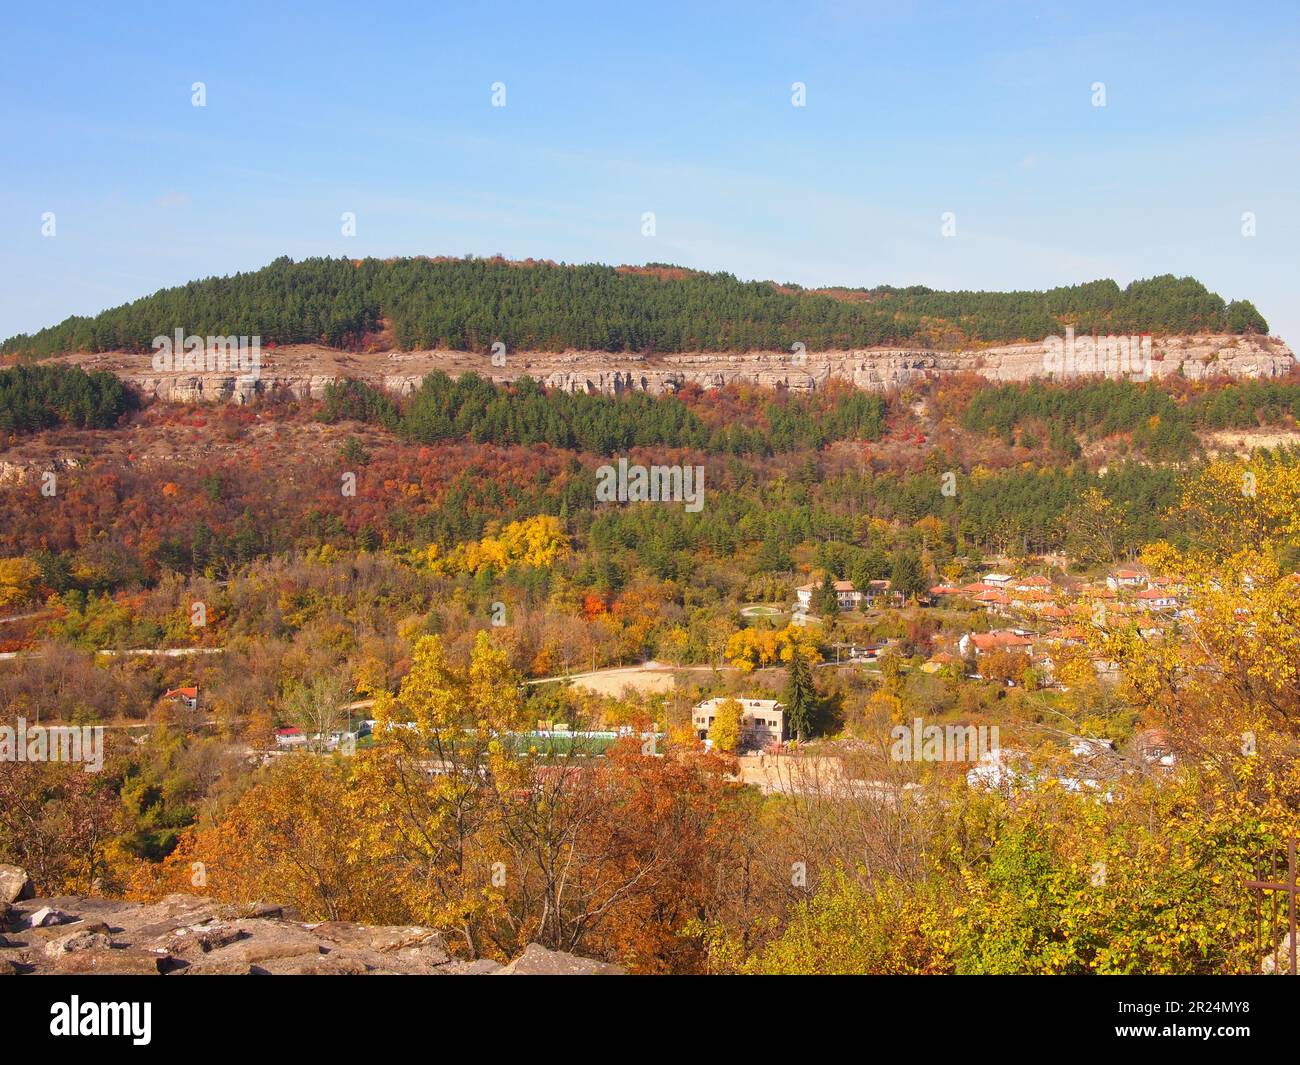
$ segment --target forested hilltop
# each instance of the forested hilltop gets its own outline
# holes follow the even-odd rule
[[[284,256],[261,270],[190,282],[89,317],[75,316],[32,335],[13,336],[0,347],[2,353],[47,356],[77,351],[148,351],[153,337],[182,328],[188,333],[259,335],[264,343],[318,343],[356,349],[380,341],[402,349],[448,348],[483,352],[499,340],[511,349],[549,351],[580,349],[620,352],[746,351],[787,349],[797,341],[816,351],[887,345],[955,347],[977,343],[1040,339],[1073,325],[1079,332],[1185,334],[1203,332],[1268,333],[1268,324],[1248,300],[1227,302],[1194,279],[1165,275],[1120,286],[1106,279],[1039,292],[940,292],[925,287],[811,290],[768,282],[744,282],[727,273],[700,273],[669,266],[621,267],[507,261],[501,258],[356,260],[320,257],[296,262]]]

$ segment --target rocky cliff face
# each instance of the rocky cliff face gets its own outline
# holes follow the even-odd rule
[[[646,356],[590,351],[509,353],[500,366],[486,356],[456,351],[349,353],[312,345],[295,345],[264,352],[257,373],[247,376],[192,370],[163,373],[154,370],[147,355],[108,353],[65,357],[88,369],[106,369],[128,380],[147,395],[174,402],[249,402],[282,389],[300,397],[320,397],[328,383],[352,376],[402,396],[418,388],[425,375],[440,371],[453,376],[472,371],[501,383],[527,375],[553,389],[611,395],[634,391],[656,394],[675,391],[690,382],[709,389],[733,383],[813,392],[835,378],[869,390],[885,390],[928,376],[966,371],[999,382],[1094,374],[1159,378],[1180,375],[1193,380],[1211,377],[1257,378],[1284,375],[1296,364],[1291,350],[1277,338],[1222,335],[1152,338],[1136,373],[1132,363],[1102,359],[1062,368],[1060,356],[1047,341],[960,351],[885,349],[810,352],[798,357],[788,352],[698,353]]]
[[[507,964],[486,960],[454,960],[439,933],[417,926],[369,926],[346,922],[307,923],[285,907],[265,905],[241,907],[224,906],[198,896],[174,895],[150,904],[81,897],[31,898],[27,875],[13,866],[0,866],[0,975],[44,974],[199,975],[621,975],[623,968],[530,944],[522,955]]]

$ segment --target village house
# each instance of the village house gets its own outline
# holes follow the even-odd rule
[[[1179,598],[1169,591],[1155,588],[1149,588],[1138,592],[1135,598],[1140,609],[1150,611],[1175,609],[1179,604]]]
[[[741,748],[764,748],[773,744],[778,744],[784,739],[784,711],[779,701],[767,699],[736,698],[741,707]],[[716,719],[718,709],[729,697],[714,697],[696,705],[692,711],[692,725],[699,739],[707,741],[709,730]]]
[[[863,590],[864,602],[868,605],[874,605],[883,602],[901,607],[904,603],[901,593],[894,592],[890,581],[886,579],[869,580],[867,587]]]
[[[836,580],[833,584],[839,610],[848,611],[857,609],[864,598],[862,593],[857,590],[851,581],[843,580]]]
[[[962,587],[950,585],[944,585],[942,584],[929,588],[929,595],[933,598],[944,598],[960,596],[967,594]]]
[[[873,663],[878,661],[880,652],[887,647],[888,641],[862,643],[838,641],[832,644],[835,653],[835,662],[858,663]]]
[[[921,672],[929,674],[936,674],[948,666],[961,666],[961,659],[953,654],[943,650],[932,655],[920,668]]]
[[[833,584],[838,606],[841,611],[849,611],[857,609],[864,598],[863,594],[857,590],[851,581],[843,580],[836,580]],[[799,608],[804,611],[811,609],[813,596],[821,586],[819,582],[812,582],[799,587],[796,591]]]
[[[1076,626],[1068,626],[1052,630],[1046,635],[1047,642],[1057,644],[1066,644],[1080,646],[1086,644],[1087,634],[1086,629]]]
[[[981,579],[981,583],[987,586],[1004,589],[1013,584],[1016,579],[1014,576],[1000,573],[987,573]]]
[[[962,636],[958,644],[959,653],[965,658],[1000,651],[1023,654],[1033,657],[1034,639],[1027,633],[1011,630],[1003,630],[986,633],[968,633]]]
[[[1022,589],[1018,587],[1009,594],[1011,608],[1021,610],[1040,611],[1053,604],[1052,596],[1047,592],[1034,588]]]
[[[1114,589],[1097,585],[1095,586],[1088,586],[1080,590],[1080,598],[1109,602],[1113,602],[1118,598],[1117,593]]]
[[[278,747],[291,749],[305,746],[308,741],[308,737],[299,727],[289,726],[275,729],[275,740]]]
[[[1133,739],[1134,750],[1138,757],[1151,769],[1162,772],[1172,772],[1176,762],[1176,756],[1169,733],[1164,728],[1151,728],[1139,732]]]
[[[1145,585],[1147,578],[1145,574],[1139,571],[1130,569],[1119,569],[1108,577],[1106,582],[1109,589],[1113,591],[1118,591],[1122,589],[1130,589],[1139,588]]]
[[[1008,582],[991,581],[981,578],[960,586],[960,593],[970,596],[989,591],[993,591],[1005,594],[1011,590],[1011,586]],[[994,573],[994,577],[1000,576]]]
[[[163,696],[164,700],[174,701],[188,710],[193,711],[197,710],[198,702],[198,687],[181,687],[167,690]]]
[[[891,582],[886,579],[870,580],[862,589],[858,589],[850,580],[835,580],[833,584],[839,610],[847,612],[883,603],[892,603],[899,606],[903,605],[902,597],[891,590]],[[797,601],[796,608],[802,614],[812,610],[814,597],[821,586],[821,582],[811,582],[796,588]]]
[[[985,588],[972,596],[972,601],[982,606],[986,613],[995,614],[1004,614],[1011,605],[1011,599],[1006,593],[990,588]]]

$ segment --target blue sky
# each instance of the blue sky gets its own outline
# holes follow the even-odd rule
[[[1300,241],[1300,5],[1293,3],[820,3],[514,4],[230,4],[36,5],[9,13],[0,88],[6,157],[0,175],[0,337],[102,309],[196,277],[260,267],[279,255],[487,254],[613,263],[659,261],[807,284],[923,284],[944,288],[1040,288],[1095,279],[1191,274],[1228,298],[1249,297],[1289,343],[1300,344],[1296,249]],[[807,107],[790,106],[794,81],[807,84]],[[206,83],[207,107],[191,106],[192,82]],[[57,236],[41,237],[41,215],[54,211]],[[505,82],[506,107],[491,107],[491,85]],[[956,237],[941,237],[942,213],[956,214]],[[1257,236],[1241,236],[1241,215],[1255,212]],[[356,213],[356,236],[341,235],[342,212]],[[1105,83],[1106,107],[1093,107],[1093,82]],[[641,234],[645,211],[656,214],[655,236]]]

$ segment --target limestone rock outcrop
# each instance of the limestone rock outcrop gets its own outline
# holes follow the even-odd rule
[[[499,365],[486,355],[457,351],[434,351],[353,353],[312,345],[290,345],[263,353],[255,374],[246,376],[188,370],[165,373],[155,371],[147,355],[113,352],[63,357],[88,369],[107,369],[131,383],[146,395],[173,402],[252,402],[281,392],[300,398],[320,398],[329,383],[353,376],[401,397],[418,388],[425,375],[438,371],[454,376],[471,371],[500,383],[528,376],[553,389],[615,396],[627,392],[670,393],[690,383],[708,389],[734,383],[812,392],[837,378],[865,390],[886,390],[929,376],[969,371],[995,382],[1022,381],[1037,377],[1058,377],[1046,340],[956,351],[886,348],[812,352],[689,353],[653,355],[585,351],[508,353]],[[1211,377],[1264,378],[1287,374],[1296,364],[1291,350],[1275,337],[1208,335],[1152,337],[1143,375],[1158,378],[1177,374],[1193,380]]]
[[[621,967],[530,944],[522,955],[505,965],[489,960],[464,961],[454,958],[439,932],[416,926],[370,926],[340,921],[309,923],[287,908],[275,906],[226,906],[198,896],[173,895],[152,904],[107,899],[72,897],[16,899],[0,909],[0,975],[49,974],[198,975],[308,974],[323,975],[621,975]],[[48,923],[47,910],[64,916],[58,923]]]

